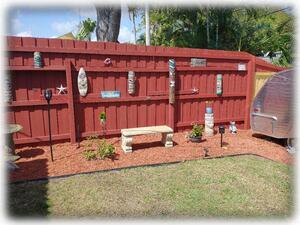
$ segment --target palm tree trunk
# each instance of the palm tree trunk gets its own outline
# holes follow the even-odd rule
[[[133,12],[132,16],[133,14],[133,21],[134,35],[134,44],[138,43],[137,42],[137,32],[135,19],[136,15],[134,11]]]
[[[119,7],[96,7],[97,16],[96,33],[97,41],[106,41],[117,42],[118,40],[120,26],[121,14],[121,8]]]

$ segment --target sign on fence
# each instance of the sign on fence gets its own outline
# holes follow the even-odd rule
[[[104,98],[120,98],[120,91],[101,91],[101,97]]]
[[[198,66],[204,66],[205,68],[206,64],[206,59],[198,58],[191,58],[191,63],[189,64],[193,67]]]

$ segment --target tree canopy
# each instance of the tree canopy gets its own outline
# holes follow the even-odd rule
[[[294,25],[294,17],[288,12],[286,8],[227,8],[207,7],[205,8],[152,8],[150,13],[151,27],[151,45],[173,46],[184,47],[230,50],[239,51],[246,51],[255,55],[261,55],[262,52],[271,52],[282,51],[282,57],[274,64],[285,65],[292,64],[292,53]],[[144,35],[142,34],[137,42],[144,43]]]

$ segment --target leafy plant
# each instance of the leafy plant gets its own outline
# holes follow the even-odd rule
[[[111,144],[107,144],[105,140],[101,142],[98,146],[97,154],[100,159],[104,159],[106,157],[110,157],[114,155],[115,151],[115,149],[113,145]]]
[[[91,34],[95,29],[96,25],[96,21],[92,20],[89,18],[80,23],[80,28],[76,36],[75,35],[75,39],[80,40],[90,40],[90,36]]]
[[[198,124],[194,124],[189,136],[192,137],[196,138],[197,137],[201,137],[204,130],[204,127],[203,126]]]
[[[96,152],[95,151],[90,149],[91,150],[87,150],[83,152],[84,158],[89,161],[92,160],[96,159]]]
[[[105,112],[101,112],[99,115],[99,119],[102,120],[106,120],[106,116]]]

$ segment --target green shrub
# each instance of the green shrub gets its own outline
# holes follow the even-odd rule
[[[100,159],[104,159],[106,157],[110,157],[114,155],[115,151],[115,149],[113,145],[111,144],[107,144],[105,140],[101,142],[98,146],[97,154]]]
[[[96,152],[93,150],[85,150],[83,153],[85,159],[89,161],[95,159],[96,159]]]
[[[190,137],[201,137],[204,130],[204,127],[203,126],[198,124],[194,124],[191,132],[190,133]]]

